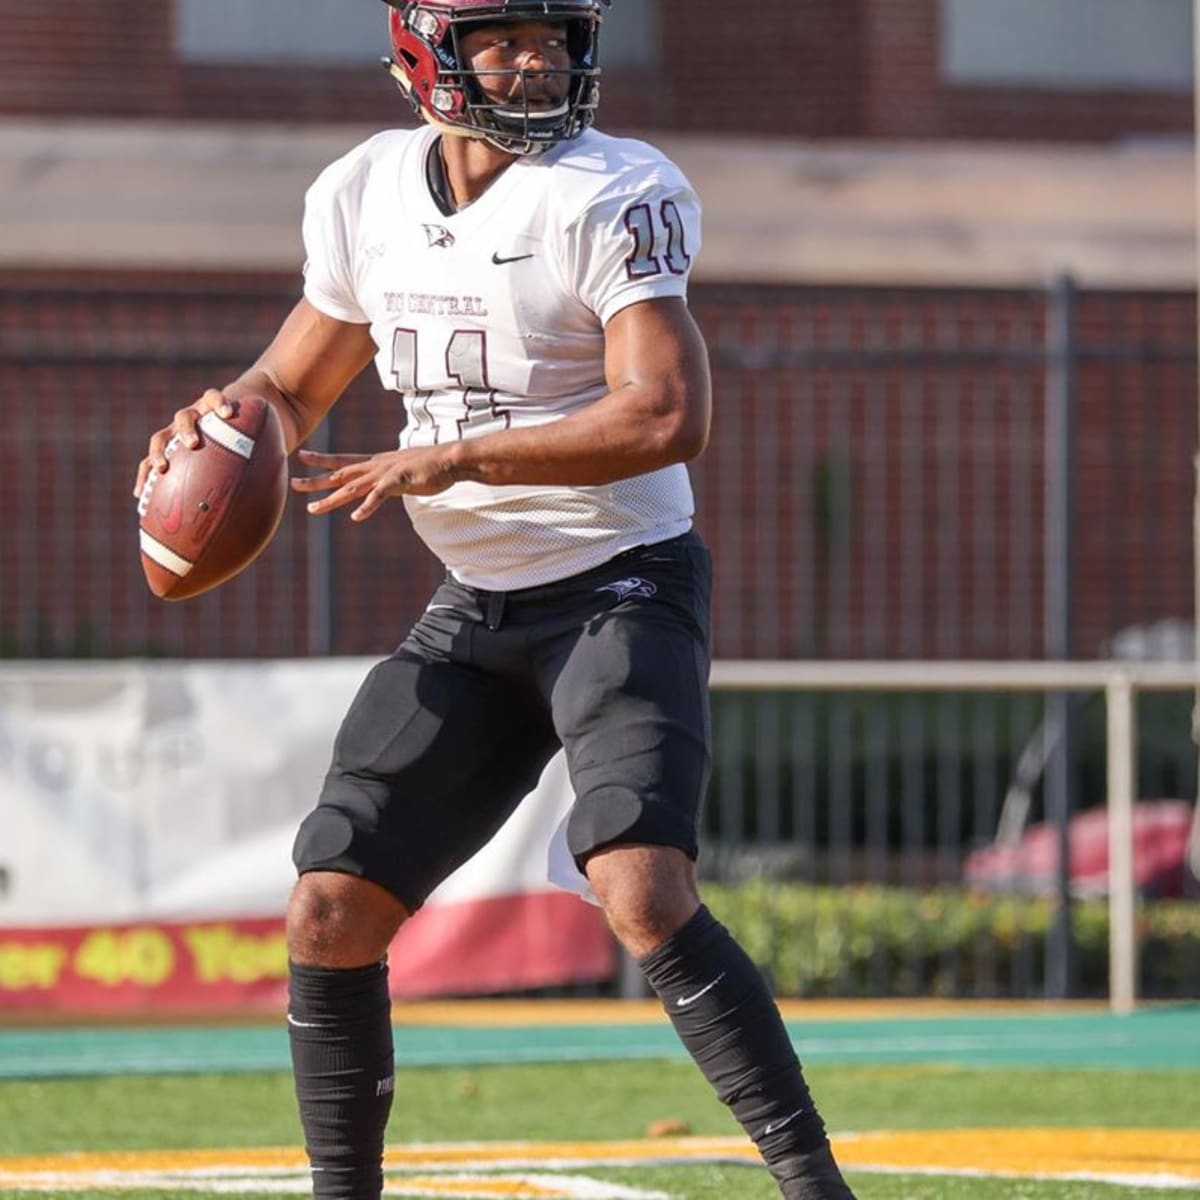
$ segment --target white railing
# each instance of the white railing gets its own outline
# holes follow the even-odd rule
[[[893,691],[945,692],[984,691],[1102,692],[1105,696],[1107,720],[1107,790],[1109,861],[1110,970],[1110,1006],[1115,1013],[1130,1013],[1137,1002],[1137,953],[1133,856],[1133,811],[1136,783],[1136,713],[1134,699],[1138,691],[1193,691],[1200,680],[1200,668],[1196,664],[1139,663],[1120,661],[1074,662],[883,662],[861,661],[789,662],[724,660],[714,663],[711,679],[713,689],[732,691]]]
[[[1104,693],[1107,716],[1107,800],[1109,819],[1110,1004],[1115,1013],[1130,1012],[1137,1002],[1137,954],[1133,857],[1133,811],[1136,783],[1136,694],[1145,691],[1191,691],[1200,683],[1200,665],[1189,663],[1153,663],[1118,661],[1074,662],[1006,662],[744,661],[724,660],[714,663],[710,682],[715,690],[745,692],[821,691],[826,692],[995,692],[999,691]],[[0,682],[37,675],[71,678],[114,669],[114,663],[0,663]],[[358,679],[373,660],[336,660]],[[122,670],[152,672],[172,669],[171,664],[122,664]],[[330,660],[304,660],[305,664],[316,662],[332,665]]]

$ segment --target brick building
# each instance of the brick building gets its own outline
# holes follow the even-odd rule
[[[1123,627],[1188,616],[1192,602],[1192,460],[1196,390],[1190,0],[763,0],[753,7],[711,0],[616,0],[606,33],[605,128],[653,132],[704,196],[706,238],[692,294],[719,380],[718,437],[695,473],[702,523],[720,561],[716,648],[721,656],[1033,657],[1043,652],[1045,569],[1059,549],[1047,541],[1046,495],[1059,467],[1045,442],[1055,378],[1072,375],[1077,442],[1071,477],[1072,652],[1090,657]],[[386,47],[379,0],[79,0],[65,11],[28,0],[0,0],[0,398],[21,398],[0,457],[0,499],[16,518],[0,545],[0,654],[236,654],[371,653],[420,606],[435,567],[406,531],[379,524],[373,554],[396,568],[382,580],[364,575],[345,528],[319,534],[293,518],[261,568],[182,611],[149,602],[133,550],[128,474],[150,428],[199,387],[233,376],[261,346],[297,294],[300,198],[320,167],[405,108],[374,58]],[[394,397],[368,376],[337,414],[331,445],[359,449],[395,439]],[[1069,273],[1083,289],[1067,334],[1047,282]]]
[[[727,0],[616,0],[606,36],[605,120],[610,128],[756,133],[812,138],[1108,140],[1185,135],[1191,128],[1191,0],[1130,4],[1125,0],[809,0],[759,0],[753,7]],[[66,9],[32,0],[0,0],[0,115],[393,122],[398,112],[394,90],[373,63],[386,48],[382,6],[371,0],[254,0],[78,0]]]

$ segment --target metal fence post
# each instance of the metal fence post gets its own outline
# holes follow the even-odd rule
[[[1200,669],[1200,453],[1193,457],[1195,476],[1193,498],[1193,658]],[[1193,44],[1193,82],[1194,130],[1200,131],[1200,0],[1192,0]],[[1188,851],[1188,866],[1195,877],[1200,878],[1200,777],[1197,781],[1197,799]],[[1196,229],[1200,234],[1200,132],[1195,136],[1196,151],[1193,155],[1195,217]],[[1192,740],[1200,748],[1200,684],[1193,693]],[[1197,278],[1197,321],[1200,322],[1200,276]],[[1198,343],[1200,343],[1200,327],[1198,327]]]
[[[1134,915],[1133,812],[1136,777],[1136,714],[1133,688],[1129,677],[1121,672],[1110,677],[1106,687],[1108,802],[1110,1004],[1113,1012],[1126,1014],[1134,1009],[1137,991],[1137,953]]]
[[[333,605],[334,601],[332,559],[333,522],[328,517],[315,519],[308,517],[307,522],[307,626],[306,651],[309,657],[323,657],[333,654]],[[308,442],[308,447],[319,452],[328,452],[332,444],[332,413],[314,431]]]
[[[1065,661],[1073,658],[1072,599],[1075,371],[1076,363],[1075,325],[1076,291],[1073,279],[1064,275],[1056,281],[1048,298],[1045,475],[1045,544],[1044,643],[1046,658]],[[1070,884],[1069,843],[1074,759],[1072,707],[1069,693],[1050,693],[1046,702],[1049,727],[1063,731],[1048,764],[1045,798],[1047,819],[1055,824],[1058,853],[1056,887],[1058,905],[1046,944],[1045,988],[1048,998],[1065,998],[1072,993],[1074,960]]]

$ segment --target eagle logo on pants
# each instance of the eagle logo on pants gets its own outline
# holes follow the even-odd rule
[[[606,584],[596,589],[597,592],[611,591],[617,595],[619,599],[624,600],[634,596],[650,598],[657,594],[657,586],[653,583],[638,577],[631,577]]]

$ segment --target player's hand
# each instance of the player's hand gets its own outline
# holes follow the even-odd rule
[[[231,402],[219,389],[209,389],[191,405],[176,412],[171,425],[158,431],[150,438],[147,456],[140,461],[133,493],[139,499],[151,471],[166,472],[169,464],[166,452],[168,446],[175,437],[187,448],[196,448],[200,443],[200,437],[196,430],[196,426],[201,417],[211,411],[216,411],[221,417],[232,417],[234,410]]]
[[[305,466],[322,469],[321,474],[304,477],[294,477],[291,482],[293,489],[303,493],[325,492],[329,494],[306,505],[310,514],[320,515],[351,504],[358,504],[350,516],[355,521],[367,520],[388,498],[406,495],[437,495],[457,481],[444,447],[429,447],[369,454],[331,454],[302,450],[298,453]]]

